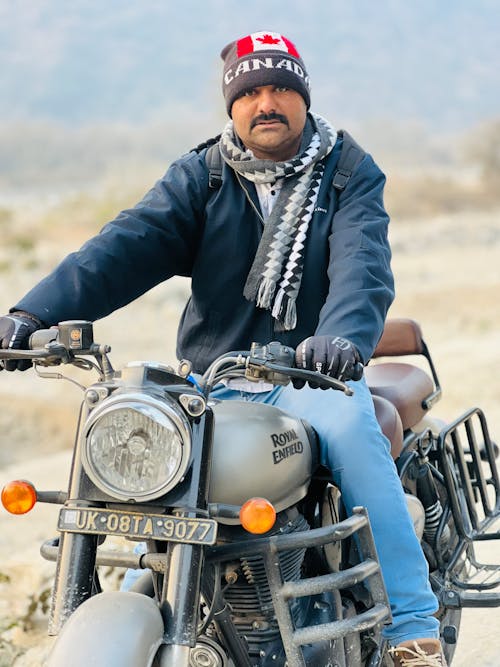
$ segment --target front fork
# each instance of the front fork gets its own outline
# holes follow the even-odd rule
[[[48,627],[48,635],[57,635],[64,624],[77,607],[90,597],[94,577],[98,536],[78,533],[62,533],[60,537],[54,586],[52,596]],[[88,414],[88,408],[83,405],[80,412],[78,429],[71,469],[68,498],[79,498],[83,482],[83,470],[81,462],[81,444],[80,429]]]
[[[60,540],[55,579],[48,628],[48,635],[57,635],[69,617],[78,606],[90,597],[93,581],[98,537],[93,535],[62,533]]]
[[[199,545],[169,543],[167,551],[167,564],[160,604],[160,609],[164,624],[164,645],[160,648],[159,659],[159,667],[169,667],[173,665],[180,667],[189,667],[190,661],[189,656],[191,647],[195,646],[196,642],[200,603],[201,582],[204,559],[204,548]],[[211,467],[213,435],[213,413],[209,409],[198,422],[193,424],[193,456],[192,475],[187,506],[206,510],[208,506],[208,495]]]
[[[201,572],[203,560],[202,547],[196,545],[180,544],[171,544],[167,556],[167,565],[162,594],[162,599],[160,607],[165,627],[164,639],[167,644],[181,644],[194,645],[196,638],[199,613]]]

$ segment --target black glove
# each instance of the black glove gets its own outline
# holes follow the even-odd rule
[[[362,367],[359,363],[361,359],[356,347],[346,338],[324,335],[308,337],[296,348],[296,367],[316,371],[342,381],[359,380],[362,374]]]
[[[33,315],[20,311],[0,317],[0,347],[3,349],[28,349],[28,344],[31,334],[42,327],[42,323]],[[31,360],[27,359],[21,359],[19,360],[4,360],[0,362],[0,370],[12,371],[17,370],[23,371],[28,369],[32,364]]]

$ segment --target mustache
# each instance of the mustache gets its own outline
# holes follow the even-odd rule
[[[250,129],[253,129],[259,122],[276,120],[284,124],[289,128],[289,123],[287,118],[283,115],[275,112],[270,112],[272,113],[266,114],[262,113],[252,119],[250,126]]]

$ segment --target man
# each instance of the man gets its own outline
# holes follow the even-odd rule
[[[218,142],[223,165],[219,188],[209,188],[206,149],[189,153],[175,163],[136,207],[123,212],[77,252],[70,255],[0,320],[1,347],[23,347],[33,330],[67,319],[95,320],[128,303],[158,283],[176,274],[192,277],[192,293],[179,325],[177,355],[191,360],[195,371],[202,372],[217,355],[233,349],[248,349],[252,341],[278,340],[296,348],[297,365],[351,381],[359,361],[367,364],[382,333],[385,317],[394,296],[387,231],[388,218],[381,201],[385,178],[368,154],[363,156],[343,191],[334,190],[332,181],[344,140],[326,120],[310,112],[310,89],[306,68],[294,45],[279,33],[262,31],[230,43],[224,50],[223,92],[230,119]],[[341,490],[348,510],[359,504],[368,508],[392,608],[393,623],[386,631],[397,665],[444,666],[438,635],[437,601],[428,584],[427,565],[414,532],[387,442],[377,423],[370,394],[363,379],[355,383],[355,397],[347,398],[339,392],[245,384],[237,380],[216,388],[213,394],[222,399],[244,399],[272,403],[309,420],[319,434],[323,459]],[[7,370],[26,367],[20,362],[6,362]]]

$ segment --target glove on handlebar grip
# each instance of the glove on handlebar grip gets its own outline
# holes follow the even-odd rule
[[[298,368],[316,371],[345,382],[350,379],[358,380],[362,377],[363,367],[360,361],[360,355],[354,344],[349,340],[338,336],[324,335],[317,335],[306,338],[296,349],[296,363]]]
[[[33,332],[40,328],[41,324],[40,320],[29,313],[22,311],[16,311],[0,317],[0,348],[6,350],[20,350],[27,349],[29,339]],[[32,364],[31,359],[2,360],[0,370],[4,369],[8,371],[20,370],[21,371],[27,370]]]

